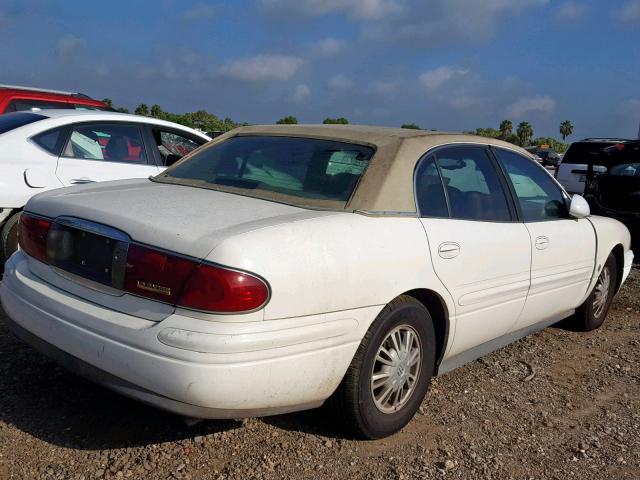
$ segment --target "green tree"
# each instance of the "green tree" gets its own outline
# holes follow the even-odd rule
[[[150,114],[151,116],[159,119],[164,118],[164,112],[161,107],[157,104],[155,104],[151,107]]]
[[[113,108],[113,103],[111,99],[109,98],[103,98],[105,99],[100,100],[108,106],[108,107]]]
[[[567,120],[565,120],[560,124],[560,128],[559,130],[562,137],[563,142],[565,141],[566,137],[570,136],[573,132],[574,127],[571,121]]]
[[[401,125],[401,128],[408,129],[414,129],[418,130],[422,129],[415,123],[406,123]]]
[[[494,128],[490,127],[488,128],[477,128],[475,132],[474,131],[475,135],[491,138],[501,138],[501,132]]]
[[[287,116],[280,119],[275,123],[278,124],[283,124],[287,125],[288,124],[292,125],[294,124],[298,124],[298,119],[294,116]]]
[[[328,117],[324,119],[323,124],[341,124],[345,125],[350,123],[349,122],[345,117],[333,118]]]
[[[525,147],[529,145],[533,136],[533,128],[528,122],[524,121],[518,125],[516,132],[519,140],[520,146]]]
[[[138,105],[135,110],[134,113],[137,115],[149,116],[149,110],[147,105],[143,103],[139,105]]]
[[[123,107],[119,107],[115,109],[117,110],[116,111],[120,113],[130,113],[128,108]]]
[[[501,122],[499,127],[500,133],[500,138],[504,140],[508,138],[513,132],[513,124],[511,120],[506,120],[506,119]]]

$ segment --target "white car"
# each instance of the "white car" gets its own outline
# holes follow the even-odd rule
[[[165,167],[209,140],[209,137],[195,130],[173,123],[147,117],[100,111],[80,111],[67,109],[12,113],[0,116],[0,216],[0,266],[17,247],[17,222],[21,210],[31,196],[43,191],[64,186],[100,181],[141,177],[159,174]]]
[[[593,170],[595,174],[607,172],[607,157],[601,154],[605,148],[629,141],[622,139],[600,138],[588,138],[586,139],[572,143],[567,151],[561,159],[557,170],[556,177],[562,186],[570,193],[576,193],[580,194],[584,193],[587,174],[588,163],[593,162]]]
[[[13,332],[66,366],[128,396],[189,417],[232,418],[274,414],[316,407],[331,399],[350,432],[370,439],[389,435],[403,427],[419,408],[432,378],[567,317],[576,328],[590,331],[603,323],[613,296],[630,272],[632,257],[628,229],[613,219],[589,216],[589,206],[580,195],[570,199],[549,173],[521,149],[500,141],[472,136],[410,130],[349,126],[258,126],[240,128],[219,137],[154,178],[112,182],[47,192],[30,199],[21,218],[20,248],[7,263],[0,296]]]

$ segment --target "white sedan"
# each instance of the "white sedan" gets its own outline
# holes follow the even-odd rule
[[[164,168],[209,140],[208,136],[190,128],[173,123],[147,117],[100,111],[47,110],[13,113],[0,116],[0,235],[0,264],[17,249],[17,225],[20,212],[30,197],[45,190],[99,181],[145,177],[159,174]]]
[[[353,126],[258,126],[239,128],[212,141],[154,178],[111,182],[48,192],[30,199],[20,221],[20,250],[8,260],[0,294],[11,328],[17,335],[73,370],[126,395],[182,415],[205,418],[234,418],[274,414],[316,407],[331,399],[350,432],[367,439],[389,435],[403,427],[419,408],[432,378],[567,317],[575,327],[587,331],[602,325],[611,302],[629,272],[633,256],[627,228],[613,219],[589,216],[589,207],[579,195],[570,199],[556,181],[523,150],[498,140],[456,134]]]

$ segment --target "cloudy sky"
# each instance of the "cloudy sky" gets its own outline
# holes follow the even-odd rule
[[[97,98],[111,97],[116,105],[133,107],[142,102],[178,112],[206,109],[218,115],[252,123],[271,123],[284,115],[296,115],[301,122],[316,123],[328,116],[346,116],[351,122],[394,126],[413,121],[424,128],[457,131],[498,125],[502,119],[532,122],[536,135],[558,135],[558,124],[568,118],[575,124],[575,138],[589,136],[636,136],[640,119],[640,0],[335,0],[135,1],[88,2],[84,1],[0,0],[0,82],[81,91]]]

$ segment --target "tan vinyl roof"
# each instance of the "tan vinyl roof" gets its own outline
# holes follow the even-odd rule
[[[306,137],[349,142],[373,146],[376,152],[350,201],[338,208],[352,211],[402,213],[416,213],[416,206],[414,197],[413,174],[418,160],[427,152],[436,147],[453,144],[474,144],[499,146],[516,151],[531,159],[531,155],[523,149],[507,142],[473,135],[408,129],[353,125],[257,125],[237,128],[215,139],[211,144],[215,144],[229,137],[245,135],[269,135]],[[319,208],[330,206],[318,204]]]

